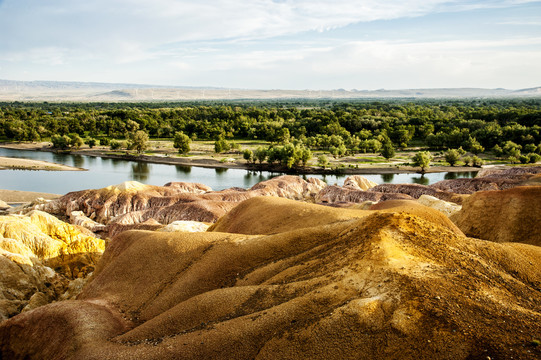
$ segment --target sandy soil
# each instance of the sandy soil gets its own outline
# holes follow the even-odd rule
[[[53,199],[61,197],[63,195],[46,193],[25,191],[11,190],[6,190],[0,189],[0,200],[1,200],[9,204],[12,203],[19,203],[30,202],[36,199],[36,198]]]
[[[5,157],[0,157],[0,170],[11,169],[34,170],[62,171],[80,171],[84,169],[43,161],[34,160],[17,158]]]

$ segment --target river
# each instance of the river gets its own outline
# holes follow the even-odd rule
[[[217,169],[160,164],[114,159],[107,159],[88,156],[35,151],[19,150],[0,148],[0,156],[13,157],[47,161],[87,169],[89,171],[44,171],[22,170],[0,170],[0,189],[44,192],[62,194],[72,191],[101,188],[107,186],[133,180],[152,185],[163,185],[172,181],[198,182],[210,186],[214,190],[220,190],[232,187],[248,188],[260,182],[282,174],[267,172],[255,172],[239,169]],[[378,184],[385,183],[418,183],[427,185],[446,179],[475,177],[477,171],[453,173],[430,173],[423,176],[416,174],[396,174],[362,175]],[[308,175],[322,179],[328,183],[341,185],[348,175]]]

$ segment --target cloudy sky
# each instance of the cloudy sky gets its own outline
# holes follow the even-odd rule
[[[188,0],[0,0],[0,79],[117,82],[161,85],[206,86],[258,89],[380,89],[462,87],[505,88],[514,89],[541,86],[541,1],[523,0]]]

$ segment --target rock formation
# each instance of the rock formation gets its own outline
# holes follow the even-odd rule
[[[103,240],[92,237],[74,226],[63,222],[51,215],[38,211],[33,211],[25,216],[19,215],[0,216],[0,321],[13,316],[22,311],[28,311],[57,299],[66,291],[71,279],[83,278],[93,271],[96,263],[103,252],[105,245]]]
[[[455,214],[452,218],[459,228],[468,236],[498,242],[519,242],[541,246],[541,186],[522,186],[506,190],[476,192],[464,201],[461,211]]]
[[[465,178],[461,179],[445,180],[436,183],[430,186],[435,189],[441,190],[458,194],[471,194],[478,191],[501,190],[509,189],[521,185],[537,174],[541,174],[541,167],[515,167],[507,169],[495,169],[489,168],[481,170],[475,178],[469,179]]]
[[[315,199],[317,203],[324,204],[351,203],[362,203],[366,201],[373,201],[375,202],[396,199],[412,199],[412,197],[406,194],[394,193],[388,193],[373,191],[371,189],[367,191],[332,185],[333,186],[328,186],[319,192]]]
[[[343,187],[348,188],[350,188],[356,190],[361,190],[365,191],[370,189],[378,185],[378,184],[369,180],[362,176],[358,175],[353,175],[355,176],[350,176],[345,179]]]
[[[110,243],[92,279],[77,299],[46,305],[12,318],[0,324],[0,349],[2,358],[91,359],[389,359],[533,359],[541,357],[541,349],[531,342],[541,331],[541,247],[512,243],[501,244],[469,238],[446,224],[446,216],[436,216],[427,208],[369,211],[338,209],[268,197],[251,199],[234,208],[237,215],[223,218],[214,226],[214,230],[237,232],[175,233],[132,231],[122,233]],[[273,219],[259,225],[268,215]]]
[[[462,206],[454,203],[445,201],[428,195],[421,195],[417,201],[420,204],[430,207],[439,211],[449,217],[461,210]]]
[[[203,184],[174,182],[161,186],[146,185],[133,181],[100,189],[71,192],[56,200],[35,206],[37,209],[70,217],[72,223],[81,225],[105,237],[110,237],[122,230],[130,228],[137,228],[136,224],[143,223],[151,220],[165,226],[175,221],[214,222],[242,201],[257,196],[276,196],[291,199],[313,202],[318,192],[326,186],[322,180],[312,178],[307,181],[297,176],[280,176],[257,184],[248,190],[235,188],[215,192]]]

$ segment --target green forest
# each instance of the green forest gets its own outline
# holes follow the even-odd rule
[[[245,154],[248,161],[282,161],[289,167],[304,163],[312,156],[311,151],[325,152],[335,157],[365,153],[377,153],[388,159],[394,156],[395,151],[414,147],[420,150],[445,151],[451,165],[454,157],[469,153],[475,155],[488,153],[512,163],[538,162],[541,158],[541,99],[514,100],[510,99],[473,99],[469,100],[447,100],[337,101],[324,101],[222,102],[140,103],[0,103],[0,141],[51,141],[59,148],[79,147],[84,143],[91,145],[100,144],[118,148],[119,141],[125,140],[136,149],[138,142],[148,139],[170,139],[181,152],[187,152],[190,140],[216,140],[216,152],[228,150],[231,142],[245,139],[263,140],[272,144],[269,148]]]

